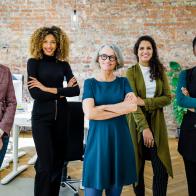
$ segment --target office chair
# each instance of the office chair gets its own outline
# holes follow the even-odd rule
[[[77,179],[73,179],[69,176],[68,176],[67,172],[67,168],[68,162],[65,162],[64,165],[62,172],[61,182],[61,186],[64,187],[68,187],[69,190],[74,193],[74,196],[79,196],[78,189],[72,184],[77,183],[81,183],[81,180]]]
[[[84,114],[82,108],[82,103],[80,102],[68,102],[69,117],[68,118],[68,138],[66,148],[66,154],[64,166],[62,171],[61,186],[63,187],[67,187],[73,192],[75,196],[79,195],[77,190],[72,184],[72,183],[81,182],[81,180],[74,180],[69,177],[67,173],[67,166],[69,161],[82,160],[83,158],[83,154],[84,150],[83,148],[84,128]]]

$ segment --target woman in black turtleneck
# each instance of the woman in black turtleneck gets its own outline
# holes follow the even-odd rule
[[[36,171],[34,193],[35,196],[58,196],[59,194],[60,185],[62,168],[64,160],[65,152],[67,118],[67,104],[66,97],[78,96],[80,91],[76,80],[73,75],[69,63],[67,62],[69,49],[69,42],[66,34],[58,27],[52,26],[51,28],[43,27],[36,30],[31,37],[30,48],[30,52],[33,58],[29,59],[27,64],[28,78],[28,87],[31,95],[34,100],[32,115],[32,127],[33,137],[38,157],[35,166]],[[63,87],[64,78],[66,78],[68,84],[66,88]]]

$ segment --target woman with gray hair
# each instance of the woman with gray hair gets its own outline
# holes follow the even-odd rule
[[[96,77],[85,80],[84,84],[83,101],[83,108],[86,118],[90,120],[88,136],[87,141],[84,158],[83,175],[83,185],[85,188],[85,196],[101,196],[104,189],[105,189],[106,195],[115,196],[120,196],[123,186],[136,182],[136,170],[134,153],[131,136],[129,130],[126,118],[126,114],[137,110],[136,98],[126,78],[115,76],[114,71],[115,70],[123,66],[123,58],[117,46],[113,45],[104,45],[99,50],[96,57],[96,62],[99,66],[100,70]]]

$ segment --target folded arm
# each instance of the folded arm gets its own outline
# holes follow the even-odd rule
[[[182,107],[187,108],[196,108],[196,98],[193,98],[189,96],[187,96],[183,93],[182,89],[185,88],[186,88],[186,72],[185,70],[181,72],[179,76],[178,84],[176,94],[177,104]]]
[[[28,85],[29,89],[37,88],[44,92],[49,93],[60,96],[68,97],[77,96],[79,95],[80,91],[79,87],[75,78],[74,77],[70,80],[74,80],[76,81],[72,86],[70,85],[68,85],[68,87],[57,88],[44,86],[44,85],[35,78],[33,77],[29,77],[30,81],[29,80]],[[69,82],[67,83],[69,84]]]
[[[57,88],[57,93],[61,96],[69,97],[78,96],[80,93],[80,89],[78,84],[74,76],[68,81],[68,83],[67,87],[61,88]]]
[[[39,100],[45,100],[45,101],[58,99],[60,97],[70,97],[79,95],[80,91],[79,87],[76,80],[72,74],[70,66],[67,63],[65,72],[67,75],[68,80],[68,84],[71,83],[72,83],[72,85],[68,85],[68,87],[62,87],[58,88],[48,87],[44,85],[38,80],[37,73],[37,68],[39,65],[38,61],[34,59],[29,59],[28,64],[27,62],[28,80],[28,88],[32,98]]]
[[[109,111],[105,111],[105,106],[103,105],[99,106],[95,106],[94,99],[92,98],[88,98],[83,100],[83,110],[86,118],[90,120],[104,120],[113,118],[122,115],[114,112]]]
[[[132,98],[130,98],[127,94],[127,96],[124,101],[116,104],[112,104],[106,105],[95,106],[94,99],[92,98],[88,98],[83,100],[83,108],[86,118],[90,120],[104,120],[109,119],[123,115],[137,110],[137,105],[133,102]],[[134,94],[132,93],[133,95],[131,96],[134,96]]]
[[[117,113],[123,115],[123,114],[127,114],[131,112],[133,112],[137,110],[137,103],[136,105],[137,99],[133,92],[129,92],[131,93],[127,93],[127,94],[124,101],[116,104],[105,105],[105,110],[108,111]]]
[[[27,63],[27,69],[28,77],[27,79],[28,83],[28,87],[30,94],[33,99],[45,101],[54,100],[60,97],[58,96],[60,95],[48,92],[46,92],[42,90],[39,88],[31,88],[29,87],[29,83],[31,80],[31,78],[29,77],[38,78],[37,73],[37,69],[39,65],[39,61],[35,59],[29,59]]]

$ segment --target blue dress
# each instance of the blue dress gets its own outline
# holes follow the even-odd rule
[[[113,186],[118,187],[134,183],[137,179],[136,174],[136,168],[133,145],[125,114],[111,119],[103,120],[90,120],[89,124],[89,128],[86,147],[85,151],[83,167],[83,187],[93,188],[101,190],[109,188]],[[83,100],[87,98],[93,98],[96,106],[109,104],[113,104],[121,102],[124,100],[126,94],[132,91],[127,79],[123,77],[117,77],[114,81],[110,82],[101,82],[96,80],[95,78],[87,79],[84,83]]]

